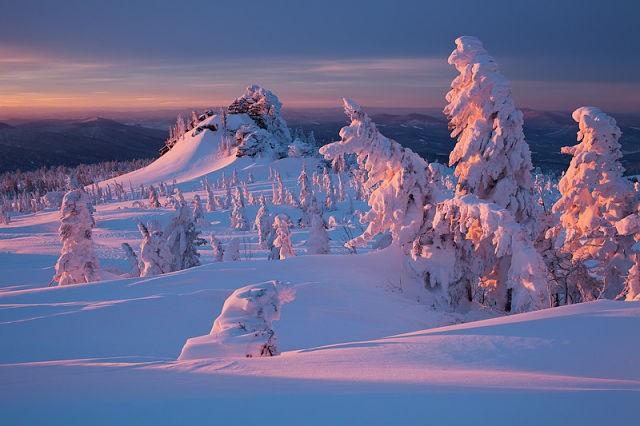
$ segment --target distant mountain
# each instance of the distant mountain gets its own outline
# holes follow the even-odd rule
[[[19,169],[25,170],[34,169],[42,166],[65,165],[73,165],[113,160],[123,160],[156,157],[159,149],[163,144],[167,134],[165,130],[147,128],[139,126],[126,125],[113,120],[97,117],[79,120],[42,120],[23,123],[14,126],[0,125],[0,172]]]
[[[383,134],[396,140],[403,145],[410,148],[428,160],[446,163],[455,141],[450,138],[446,117],[434,111],[427,113],[393,113],[383,112],[370,114]],[[530,146],[534,167],[557,172],[565,171],[572,157],[560,153],[560,147],[576,144],[577,125],[572,119],[570,113],[542,111],[524,109],[524,131],[526,139]],[[323,144],[339,139],[338,130],[346,124],[346,119],[332,110],[319,115],[314,111],[310,111],[305,114],[300,111],[285,113],[285,117],[291,127],[301,127],[307,131],[313,130],[317,141]],[[616,116],[623,133],[620,140],[624,156],[622,162],[628,174],[640,174],[640,117],[630,115]]]

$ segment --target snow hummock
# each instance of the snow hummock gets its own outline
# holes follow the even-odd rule
[[[267,282],[249,285],[235,290],[225,301],[221,313],[216,319],[209,335],[189,339],[184,346],[178,359],[183,360],[197,359],[201,358],[271,356],[278,355],[276,334],[272,328],[272,322],[279,319],[282,305],[292,300],[294,296],[292,290],[286,286],[276,281]]]

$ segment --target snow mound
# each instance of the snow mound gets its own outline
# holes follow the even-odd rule
[[[279,319],[282,304],[293,301],[294,293],[291,288],[276,281],[268,281],[262,283],[249,285],[235,290],[224,303],[221,313],[215,321],[210,334],[189,339],[183,348],[179,360],[185,360],[229,356],[234,357],[273,356],[278,354],[276,335],[272,327],[272,322]]]

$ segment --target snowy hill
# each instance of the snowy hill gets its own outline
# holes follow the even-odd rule
[[[171,148],[163,155],[147,167],[121,176],[102,183],[102,185],[118,182],[135,186],[155,184],[162,182],[184,183],[199,178],[233,164],[236,172],[257,162],[263,165],[284,156],[288,145],[291,141],[289,130],[280,114],[281,104],[275,95],[262,87],[254,85],[246,88],[245,92],[226,109],[221,109],[215,116],[212,111],[199,116],[194,116],[188,126],[179,118],[179,122],[172,131],[175,139]]]
[[[162,182],[172,183],[174,179],[178,183],[193,180],[227,166],[236,161],[236,157],[222,154],[220,150],[220,145],[222,138],[222,132],[213,130],[206,130],[196,134],[188,132],[178,141],[174,147],[147,167],[105,182],[105,185],[114,181],[126,183],[127,185],[130,181],[133,186],[155,184]],[[221,126],[219,114],[208,118],[198,125],[203,126]],[[238,125],[250,122],[250,117],[237,115],[230,117],[231,125]],[[244,161],[243,165],[248,166],[253,161]]]

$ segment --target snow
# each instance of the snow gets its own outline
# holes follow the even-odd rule
[[[152,190],[159,202],[113,201],[96,205],[91,236],[102,282],[48,287],[62,245],[57,234],[61,212],[51,207],[33,214],[16,214],[0,230],[0,424],[276,424],[283,425],[376,424],[575,425],[634,424],[640,388],[640,301],[598,301],[507,316],[502,308],[505,290],[512,290],[513,311],[531,310],[544,295],[538,255],[512,213],[471,193],[443,202],[440,185],[453,188],[449,173],[442,165],[430,164],[382,135],[355,102],[344,102],[352,123],[343,129],[342,140],[325,149],[336,165],[345,166],[338,151],[366,153],[375,144],[390,155],[367,159],[371,174],[368,178],[354,170],[356,182],[346,182],[348,174],[330,175],[317,158],[268,159],[236,156],[228,151],[229,140],[211,127],[186,133],[167,153],[148,166],[116,179],[127,186],[176,184],[174,196]],[[505,267],[495,306],[473,300],[462,309],[434,303],[422,293],[407,291],[407,250],[390,239],[410,242],[430,224],[431,213],[420,210],[428,202],[434,201],[442,245],[419,248],[437,293],[460,269],[477,267],[452,253],[454,243],[467,243],[468,255],[486,257]],[[258,87],[249,88],[255,117],[263,113],[283,143],[290,139],[279,119],[279,101]],[[368,232],[378,240],[350,251],[343,244],[366,231],[356,220],[367,205],[356,192],[374,193],[369,218],[378,222]],[[247,113],[226,114],[227,130],[256,125]],[[634,233],[636,216],[615,223],[620,233]],[[299,198],[298,178],[304,165],[313,179],[302,178],[309,192]],[[207,212],[200,207],[193,219],[191,207],[197,197],[207,197]],[[464,210],[461,220],[446,221],[447,208]],[[472,273],[493,279],[496,272],[483,267]],[[221,124],[219,114],[201,120],[200,125]],[[329,194],[332,212],[322,212],[319,206]],[[236,200],[233,227],[229,197],[234,191]],[[142,262],[141,277],[135,276],[135,254]],[[180,266],[168,264],[178,253]],[[279,256],[271,254],[274,237]]]

